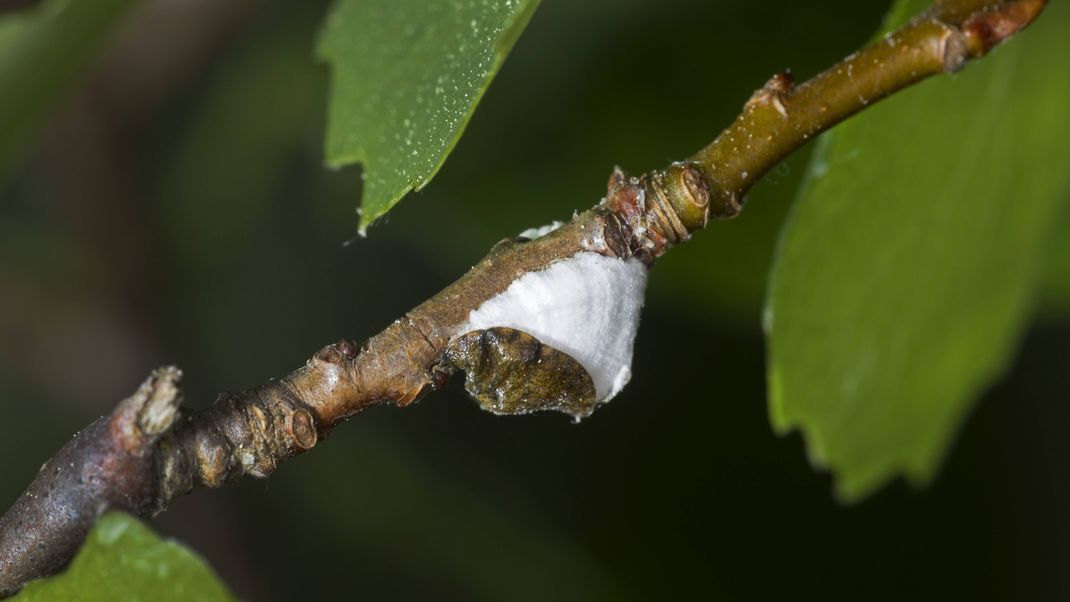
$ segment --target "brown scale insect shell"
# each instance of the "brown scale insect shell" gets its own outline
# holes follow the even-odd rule
[[[466,389],[483,409],[499,415],[513,415],[550,410],[563,412],[577,418],[588,416],[597,404],[595,387],[592,378],[579,362],[569,355],[542,343],[536,338],[524,332],[504,326],[469,332],[458,337],[451,343],[443,357],[444,364],[466,372]]]

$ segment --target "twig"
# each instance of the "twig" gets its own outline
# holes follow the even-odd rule
[[[524,276],[586,251],[617,258],[638,258],[650,266],[655,258],[706,225],[709,216],[728,218],[739,213],[746,190],[765,172],[812,137],[881,98],[933,74],[954,71],[1026,26],[1043,9],[1044,0],[946,0],[871,46],[796,88],[786,74],[778,75],[752,96],[735,122],[710,145],[686,161],[635,179],[615,171],[603,202],[558,229],[535,240],[502,241],[467,274],[360,346],[345,339],[321,349],[301,369],[256,389],[222,395],[210,408],[187,415],[180,413],[179,370],[165,367],[153,373],[133,396],[73,438],[49,463],[0,521],[0,595],[16,591],[28,580],[56,572],[70,560],[98,515],[114,508],[149,518],[164,510],[175,497],[199,486],[216,487],[246,474],[258,477],[270,475],[282,460],[311,449],[337,425],[370,405],[389,403],[404,407],[442,385],[458,365],[450,363],[450,345],[460,337],[471,312]]]
[[[770,169],[812,138],[868,106],[899,90],[935,74],[957,72],[971,59],[982,57],[995,46],[1030,24],[1044,7],[1046,0],[1022,0],[1003,2],[980,0],[937,0],[932,7],[898,30],[888,33],[875,43],[849,56],[838,64],[800,85],[794,86],[789,72],[776,75],[754,94],[734,122],[708,146],[688,159],[703,175],[714,196],[712,215],[729,219],[740,212],[747,190]]]

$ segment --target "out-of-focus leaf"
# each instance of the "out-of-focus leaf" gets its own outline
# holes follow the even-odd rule
[[[629,600],[633,598],[588,549],[544,518],[538,508],[525,507],[525,500],[513,498],[504,484],[481,473],[482,465],[476,462],[460,474],[443,475],[426,473],[426,461],[422,461],[398,438],[367,431],[360,438],[338,443],[354,450],[345,454],[345,468],[361,478],[332,480],[331,495],[310,496],[309,501],[315,503],[313,516],[330,521],[331,529],[353,545],[386,549],[402,547],[414,565],[439,571],[446,567],[449,580],[465,589],[465,599],[533,601],[552,600]],[[332,479],[338,467],[321,464],[300,475],[302,491],[314,491],[318,484]],[[376,484],[376,496],[365,495],[369,483]],[[437,466],[448,469],[454,462],[443,458]],[[360,499],[360,512],[351,511],[354,499]]]
[[[175,542],[160,540],[147,526],[127,515],[113,512],[99,519],[79,554],[65,572],[52,578],[31,582],[15,599],[19,602],[79,601],[84,602],[124,600],[130,602],[143,601],[161,602],[197,600],[202,602],[233,600],[230,594],[203,560]]]
[[[1070,321],[1070,235],[1053,236],[1050,247],[1047,251],[1043,291],[1040,301],[1040,320],[1064,323]],[[1070,195],[1054,230],[1064,233],[1070,231]]]
[[[95,51],[115,26],[139,0],[95,0],[89,1],[49,0],[36,7],[0,17],[0,166],[6,165],[16,145],[23,141],[47,114],[57,99],[78,73],[95,55]]]
[[[263,227],[261,220],[268,211],[267,205],[285,194],[287,178],[292,178],[293,166],[315,155],[322,121],[323,75],[306,52],[323,9],[311,3],[302,5],[303,10],[288,12],[266,10],[254,32],[214,67],[212,76],[172,145],[173,153],[164,163],[164,175],[160,180],[164,195],[162,222],[172,235],[177,251],[196,260],[192,268],[202,272],[220,267],[222,256],[232,256],[234,248],[248,243],[250,232]],[[302,202],[321,203],[320,195],[311,192]],[[290,90],[285,96],[275,94],[280,89]]]
[[[408,190],[422,188],[435,174],[460,137],[479,100],[538,5],[538,0],[432,0],[400,3],[389,0],[340,0],[328,17],[319,45],[319,55],[330,63],[332,72],[326,143],[326,160],[333,168],[362,161],[364,168],[364,189],[361,207],[361,231],[391,208]]]
[[[1004,368],[1027,321],[1043,252],[1070,181],[1070,70],[1052,70],[1050,57],[1070,55],[1070,5],[1058,1],[1027,31],[957,77],[937,77],[862,113],[826,136],[812,163],[809,179],[788,220],[777,252],[766,309],[771,420],[779,432],[799,428],[805,433],[813,463],[833,469],[840,498],[855,501],[900,473],[916,484],[928,482],[971,404]]]

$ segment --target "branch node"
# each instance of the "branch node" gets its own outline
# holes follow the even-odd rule
[[[181,371],[172,365],[155,369],[133,395],[120,402],[113,414],[112,425],[127,451],[140,454],[153,444],[164,433],[171,427],[178,413],[182,398],[181,391],[179,387],[182,375]]]
[[[318,351],[314,355],[314,359],[333,364],[340,365],[345,362],[353,360],[359,353],[359,348],[353,341],[343,338],[336,342],[326,346]]]
[[[939,41],[941,60],[944,72],[949,73],[956,73],[965,67],[970,57],[969,45],[967,37],[960,29],[950,26],[945,26],[945,32]]]
[[[285,423],[286,433],[292,440],[296,446],[298,451],[307,451],[316,445],[318,437],[314,419],[311,413],[306,408],[297,408],[287,416]]]
[[[1019,0],[988,7],[972,15],[963,23],[962,27],[971,53],[976,56],[983,56],[1000,43],[1017,33],[1035,20],[1046,4],[1046,0]]]
[[[788,111],[783,99],[795,88],[794,77],[789,69],[773,75],[763,86],[753,93],[744,106],[744,111],[753,111],[762,106],[771,106],[782,118],[788,118]]]

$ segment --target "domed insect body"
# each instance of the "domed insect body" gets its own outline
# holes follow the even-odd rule
[[[620,259],[587,250],[555,262],[540,271],[523,274],[505,290],[472,312],[451,343],[446,362],[467,372],[466,388],[484,409],[501,414],[519,414],[542,410],[559,410],[579,418],[589,415],[596,406],[613,398],[630,379],[633,347],[645,291],[647,268],[638,258]],[[543,235],[545,228],[531,232]]]

